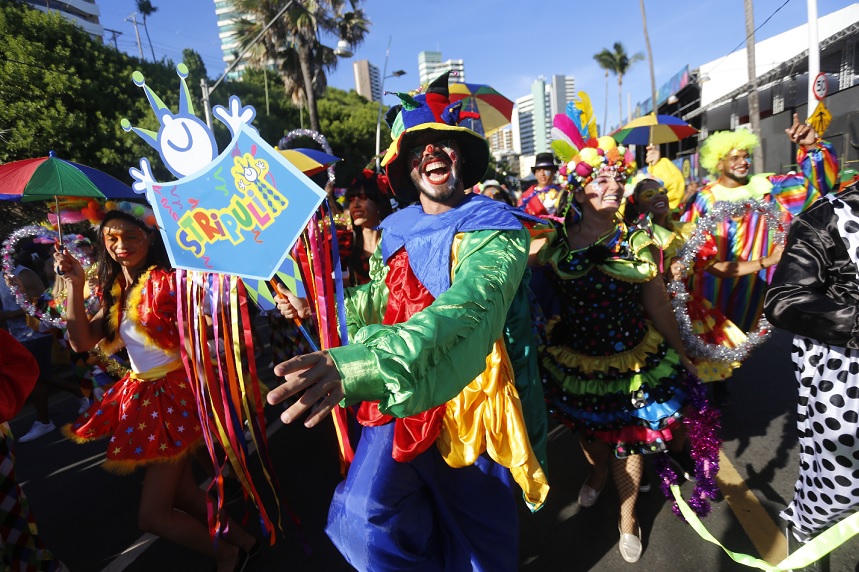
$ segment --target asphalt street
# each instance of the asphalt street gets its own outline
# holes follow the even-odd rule
[[[207,571],[213,567],[205,557],[168,542],[142,534],[135,523],[143,472],[118,477],[100,468],[106,444],[74,445],[57,432],[17,447],[17,470],[46,543],[74,572]],[[778,513],[790,501],[798,467],[795,425],[796,389],[790,355],[790,335],[778,332],[746,362],[729,383],[730,399],[723,409],[722,430],[725,460],[719,476],[727,497],[715,503],[712,514],[703,521],[712,535],[732,551],[759,557],[764,554],[775,564],[787,554],[772,553],[783,549]],[[721,548],[700,538],[689,526],[676,517],[658,487],[640,497],[637,509],[643,532],[645,552],[637,565],[625,564],[617,549],[617,496],[609,485],[594,508],[582,509],[576,502],[579,487],[587,475],[587,467],[574,436],[564,429],[553,428],[549,443],[549,475],[552,488],[546,507],[532,515],[520,504],[520,570],[531,572],[563,570],[570,571],[662,570],[707,572],[748,570],[733,561]],[[340,478],[333,427],[329,422],[313,429],[280,424],[277,407],[268,407],[270,446],[282,499],[283,527],[274,546],[266,546],[247,566],[248,571],[330,571],[351,570],[323,532],[328,503]],[[859,571],[859,541],[855,538],[832,553],[832,572]],[[51,414],[57,425],[74,420],[79,402],[69,394],[57,392],[51,397]],[[256,512],[239,501],[229,508],[250,530],[258,531]],[[29,406],[11,424],[16,435],[24,434],[34,419]],[[264,356],[259,362],[265,382],[275,383]],[[744,499],[738,492],[746,483],[750,492]],[[689,495],[693,485],[685,483],[681,490]],[[290,513],[301,521],[296,527]],[[653,477],[651,463],[645,469]]]

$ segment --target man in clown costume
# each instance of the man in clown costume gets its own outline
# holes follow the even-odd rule
[[[285,383],[268,394],[268,401],[275,404],[296,393],[302,396],[281,415],[288,424],[313,406],[305,425],[315,425],[337,405],[360,404],[359,421],[365,426],[346,480],[336,489],[329,513],[327,533],[352,566],[360,570],[516,570],[518,566],[518,521],[513,482],[519,485],[529,506],[536,511],[549,491],[544,471],[546,418],[531,334],[524,277],[529,246],[529,232],[521,222],[531,217],[507,204],[464,191],[480,181],[488,164],[489,150],[485,138],[456,124],[462,119],[458,104],[449,104],[446,73],[415,97],[400,93],[402,103],[387,114],[394,141],[383,161],[394,192],[407,203],[413,195],[419,202],[383,220],[381,244],[371,262],[371,283],[346,292],[350,345],[296,357],[274,367]],[[286,317],[302,316],[305,305],[290,296],[278,303]]]
[[[744,129],[716,133],[707,138],[700,152],[700,164],[717,178],[700,190],[692,204],[682,218],[683,222],[697,222],[715,207],[717,201],[757,201],[763,203],[774,201],[778,205],[782,221],[787,221],[804,210],[823,194],[830,192],[838,170],[836,157],[832,145],[821,140],[810,125],[800,123],[795,113],[793,124],[785,131],[790,139],[799,146],[797,153],[798,173],[789,175],[751,174],[750,153],[761,144],[754,134]],[[707,273],[694,276],[690,284],[691,289],[699,293],[744,331],[752,330],[762,314],[763,299],[767,283],[773,271],[763,260],[773,249],[772,234],[762,213],[750,210],[738,220],[727,218],[718,225],[713,233],[720,261],[760,261],[760,272],[736,278],[719,278]]]

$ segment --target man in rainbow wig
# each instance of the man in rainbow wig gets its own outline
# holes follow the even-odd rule
[[[798,145],[797,158],[799,173],[786,175],[752,174],[750,152],[760,145],[758,138],[750,131],[743,129],[719,132],[708,137],[700,151],[699,163],[717,178],[701,189],[692,205],[682,217],[683,222],[697,222],[715,207],[717,201],[773,201],[778,205],[782,221],[786,222],[807,208],[822,195],[831,191],[838,171],[837,158],[831,145],[821,140],[810,125],[800,123],[795,113],[793,125],[785,131],[791,140]],[[762,315],[764,294],[773,270],[763,259],[772,251],[772,232],[763,213],[750,209],[738,220],[727,218],[717,225],[713,234],[718,250],[717,259],[724,261],[760,261],[760,272],[736,278],[718,278],[708,273],[693,276],[689,287],[704,297],[744,331],[752,330]]]
[[[449,100],[446,73],[419,95],[398,94],[403,103],[387,113],[394,140],[383,161],[392,188],[402,202],[419,201],[384,219],[380,246],[370,261],[370,283],[347,291],[345,303],[351,344],[294,358],[275,367],[285,383],[268,394],[269,403],[279,403],[291,394],[303,394],[281,417],[288,423],[317,403],[305,425],[315,425],[336,404],[360,404],[358,419],[364,428],[346,480],[338,486],[331,504],[326,532],[347,560],[358,570],[457,570],[512,571],[518,569],[518,519],[513,484],[514,480],[532,511],[541,506],[549,489],[544,471],[546,418],[524,283],[530,236],[521,220],[534,218],[500,201],[464,191],[481,180],[489,161],[488,143],[481,135],[457,125],[465,114]],[[279,301],[278,307],[285,317],[301,316],[300,301]]]

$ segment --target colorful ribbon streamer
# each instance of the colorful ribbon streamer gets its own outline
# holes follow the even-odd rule
[[[671,485],[671,491],[684,518],[700,537],[722,548],[729,557],[740,564],[769,572],[782,572],[805,567],[819,560],[824,556],[851,538],[859,532],[859,513],[855,513],[826,530],[779,563],[774,565],[750,555],[736,553],[729,550],[713,537],[690,507],[683,499],[678,485]]]

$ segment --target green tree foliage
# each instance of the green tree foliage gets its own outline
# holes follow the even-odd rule
[[[122,118],[128,118],[133,125],[157,130],[157,122],[143,93],[131,80],[131,73],[137,69],[145,75],[147,83],[160,94],[168,105],[177,105],[179,81],[174,70],[162,64],[153,64],[132,58],[94,40],[55,12],[44,13],[17,3],[0,3],[0,107],[3,111],[2,127],[8,131],[0,145],[0,163],[47,155],[53,149],[59,157],[98,168],[124,181],[129,181],[128,168],[136,164],[138,157],[152,155],[152,149],[137,137],[124,132],[119,124]]]
[[[368,101],[353,90],[345,91],[329,87],[325,98],[319,101],[319,109],[321,128],[332,148],[333,154],[343,159],[335,168],[337,186],[348,186],[372,159],[375,153],[375,138],[378,103]],[[381,151],[384,152],[391,143],[390,131],[383,120],[381,131]]]
[[[0,163],[45,156],[52,150],[60,157],[102,170],[127,183],[131,182],[127,169],[137,166],[141,157],[150,157],[157,179],[166,181],[173,178],[161,164],[156,151],[136,135],[123,131],[120,121],[126,117],[132,126],[157,131],[159,126],[143,90],[131,81],[132,71],[141,70],[148,85],[173,112],[178,109],[180,83],[173,62],[147,62],[120,52],[93,39],[55,12],[44,13],[20,3],[0,2],[0,109],[3,113],[0,123]],[[319,104],[322,129],[336,156],[346,159],[337,166],[337,185],[348,185],[374,154],[377,105],[355,94],[331,88]],[[299,111],[282,89],[283,80],[275,71],[246,70],[242,81],[224,83],[212,94],[212,104],[227,105],[228,95],[238,95],[243,104],[253,105],[257,113],[254,123],[266,141],[274,146],[285,133],[300,127]],[[206,76],[206,69],[198,53],[185,49],[183,59],[189,70],[187,81],[197,116],[204,118],[199,80]],[[214,120],[215,136],[221,150],[228,144],[229,132],[219,121]],[[389,130],[382,126],[382,150],[390,143]],[[269,105],[267,114],[265,91],[266,74],[269,85]]]
[[[252,105],[256,110],[256,115],[253,124],[258,130],[262,138],[272,146],[276,146],[278,142],[286,131],[296,128],[300,125],[300,111],[292,104],[284,93],[282,87],[282,81],[276,72],[257,69],[245,69],[242,74],[241,81],[232,81],[217,89],[220,97],[235,95],[239,97],[243,105]],[[268,86],[268,111],[266,103],[266,82]],[[227,105],[225,100],[221,105]]]

